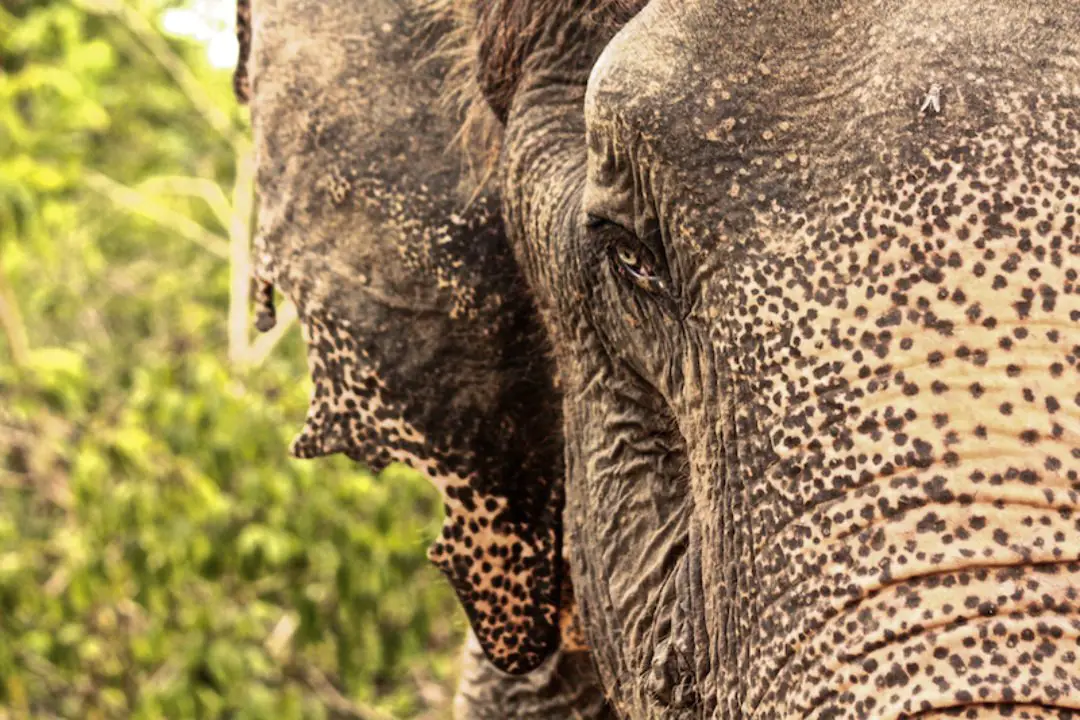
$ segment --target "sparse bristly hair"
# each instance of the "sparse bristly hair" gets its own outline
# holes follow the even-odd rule
[[[482,98],[501,124],[505,122],[513,96],[520,81],[526,59],[553,23],[587,23],[597,26],[621,26],[644,6],[648,0],[418,0],[418,11],[430,20],[453,28],[438,46],[436,54],[451,59],[453,65],[443,89],[465,127],[463,135],[476,135],[478,125],[484,125],[486,112],[481,112],[473,105]],[[234,76],[234,88],[239,101],[248,102],[250,95],[248,64],[251,41],[251,17],[250,0],[237,0],[236,30],[239,46],[239,57]],[[490,141],[492,133],[486,130],[478,133]],[[467,146],[477,138],[465,137]]]

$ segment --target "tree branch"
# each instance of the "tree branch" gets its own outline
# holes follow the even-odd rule
[[[162,193],[199,198],[207,204],[223,228],[228,228],[231,222],[232,208],[221,187],[209,179],[187,176],[156,176],[147,179],[134,188],[139,191]]]
[[[181,214],[156,204],[144,194],[121,184],[102,174],[87,171],[87,184],[115,204],[131,213],[152,221],[187,238],[205,250],[222,259],[230,259],[230,250],[229,243],[219,236],[209,231],[200,224]]]
[[[229,224],[230,284],[228,326],[229,360],[236,365],[244,364],[249,354],[250,312],[250,299],[251,279],[253,275],[250,254],[250,228],[253,202],[254,172],[254,160],[252,152],[246,143],[240,143],[236,153],[236,173],[233,187],[231,216]]]
[[[234,143],[238,138],[230,118],[214,101],[204,89],[201,83],[184,61],[145,17],[122,0],[80,0],[80,4],[92,11],[109,14],[119,19],[123,24],[174,80],[179,88],[188,98],[194,108],[215,131],[230,143]]]
[[[391,720],[390,716],[375,708],[361,704],[342,695],[328,678],[317,668],[313,666],[297,666],[293,669],[300,678],[319,698],[330,709],[340,715],[358,720]]]
[[[278,313],[275,326],[269,331],[259,336],[251,346],[248,353],[245,364],[249,367],[258,367],[267,359],[273,350],[291,328],[297,319],[297,312],[294,305],[288,303],[281,308]]]

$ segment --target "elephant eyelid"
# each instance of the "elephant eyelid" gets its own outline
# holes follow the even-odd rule
[[[633,235],[631,231],[619,223],[597,214],[589,213],[586,216],[585,225],[586,229],[593,233],[602,231],[606,229],[616,229]]]
[[[668,281],[659,256],[633,232],[620,224],[597,215],[589,214],[586,219],[586,227],[589,233],[605,244],[610,261],[620,275],[647,292],[654,293],[668,293],[670,285]]]

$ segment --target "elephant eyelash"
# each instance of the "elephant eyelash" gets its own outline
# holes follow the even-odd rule
[[[651,293],[668,293],[669,285],[655,253],[644,244],[633,232],[618,224],[604,218],[589,215],[586,225],[588,230],[606,244],[609,261],[619,275],[640,288]]]

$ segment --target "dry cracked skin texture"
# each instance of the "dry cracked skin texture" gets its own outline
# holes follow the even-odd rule
[[[421,162],[446,155],[449,126],[417,104],[419,98],[434,101],[439,72],[408,73],[427,39],[418,19],[394,3],[376,4],[349,28],[324,3],[255,3],[253,118],[259,150],[259,232],[256,251],[260,278],[283,289],[299,307],[315,390],[305,428],[292,447],[299,458],[342,452],[377,469],[392,461],[405,461],[428,475],[443,494],[448,519],[429,555],[451,580],[488,655],[507,671],[518,672],[537,666],[552,650],[558,638],[558,602],[562,579],[558,517],[561,500],[550,444],[557,440],[551,383],[545,357],[532,351],[539,332],[503,235],[497,209],[489,197],[465,200],[456,192],[459,169],[454,160]],[[304,68],[303,72],[262,72],[263,66]]]
[[[403,72],[398,37],[426,37],[391,1],[347,27],[330,4],[269,1],[254,6],[254,110],[260,149],[260,272],[299,303],[318,391],[296,453],[306,457],[339,450],[376,465],[398,458],[428,472],[447,498],[448,524],[432,555],[454,583],[487,656],[508,670],[531,670],[555,647],[565,584],[562,531],[592,657],[567,695],[597,698],[592,661],[614,712],[626,717],[729,718],[1069,717],[1080,708],[1080,516],[1080,300],[1077,295],[1080,200],[1080,11],[1074,3],[884,0],[849,2],[654,0],[605,47],[615,29],[567,32],[555,0],[513,32],[477,41],[509,67],[477,73],[506,130],[497,191],[465,204],[455,188],[464,171],[441,154],[452,132],[418,102],[441,94],[432,74]],[[485,698],[538,697],[525,682]],[[260,64],[311,70],[261,73]],[[559,437],[567,444],[564,495]],[[477,661],[475,688],[490,670]]]
[[[643,516],[642,497],[615,485],[627,443],[644,442],[608,422],[621,401],[608,392],[622,362],[650,384],[676,425],[673,445],[686,459],[685,531],[651,547],[675,552],[685,540],[725,559],[696,561],[702,607],[680,622],[679,597],[646,608],[629,584],[654,569],[652,558],[629,563],[609,545],[575,544],[575,581],[592,643],[606,683],[662,665],[674,679],[658,701],[643,688],[620,689],[615,702],[631,716],[797,717],[901,717],[969,704],[1026,704],[1047,717],[1080,707],[1077,600],[1080,547],[1080,431],[1078,254],[1080,74],[1075,47],[1053,17],[985,5],[961,21],[947,3],[852,3],[782,49],[737,2],[723,12],[706,3],[654,3],[609,46],[590,80],[585,114],[589,148],[584,207],[628,228],[655,225],[662,240],[651,261],[664,289],[643,295],[612,274],[585,275],[590,304],[619,305],[621,312],[585,320],[615,359],[611,367],[585,367],[566,387],[583,391],[581,418],[567,437],[586,437],[570,497],[569,532],[584,527],[628,548],[664,530],[615,527]],[[656,613],[669,612],[690,660],[666,659],[628,642],[613,650],[596,639],[648,635]],[[520,154],[520,177],[528,177],[534,143],[523,131],[506,143]],[[556,332],[571,337],[573,306],[554,310]],[[1015,58],[1040,47],[1038,78]],[[542,223],[547,207],[527,209],[523,225]],[[948,80],[934,103],[925,99],[938,79]]]

